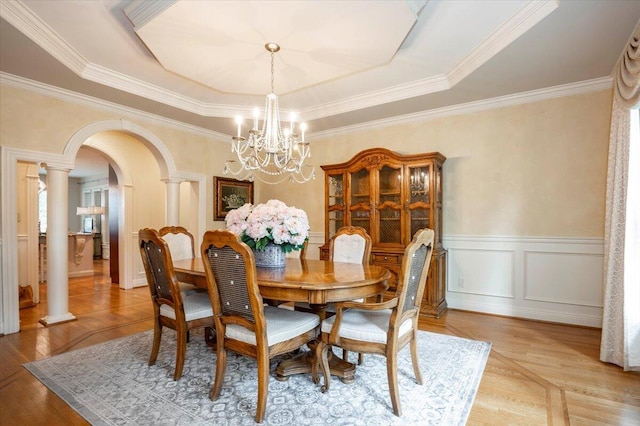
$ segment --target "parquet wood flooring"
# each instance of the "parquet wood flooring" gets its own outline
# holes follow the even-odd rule
[[[420,329],[491,342],[492,350],[467,425],[611,425],[640,426],[640,373],[624,373],[620,367],[599,362],[600,329],[586,328],[450,310],[439,319],[421,318]],[[42,302],[35,307],[21,310],[21,332],[0,337],[0,425],[87,425],[86,421],[22,367],[23,363],[47,357],[152,328],[152,308],[147,287],[124,291],[110,283],[101,260],[95,263],[95,276],[70,279],[69,310],[77,317],[76,321],[44,327],[37,321],[46,315],[46,284],[41,289]]]

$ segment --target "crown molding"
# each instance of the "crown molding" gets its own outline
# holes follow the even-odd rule
[[[557,98],[611,89],[613,84],[611,76],[605,77],[525,92],[493,98],[461,104],[438,108],[415,113],[392,117],[385,119],[361,123],[355,125],[342,127],[314,133],[309,136],[316,138],[327,137],[351,133],[359,131],[376,129],[390,126],[430,120],[455,115],[467,114],[487,110],[523,104]]]
[[[447,73],[447,77],[452,88],[453,87],[478,68],[485,63],[527,31],[533,27],[552,12],[559,7],[559,0],[546,0],[542,1],[532,1],[528,3],[513,16],[496,30],[475,49],[458,63]]]
[[[201,136],[215,139],[216,141],[229,143],[229,136],[218,132],[185,123],[142,111],[74,92],[2,72],[0,72],[0,84],[28,90],[41,95],[50,97],[104,111],[163,125],[172,128]]]
[[[246,112],[247,107],[234,105],[207,103],[190,98],[90,62],[79,53],[20,1],[3,2],[2,16],[9,22],[67,67],[82,78],[196,114],[207,117],[231,117]],[[373,91],[327,104],[312,106],[301,111],[307,120],[311,120],[446,90],[452,87],[558,7],[558,0],[530,1],[518,12],[446,74],[439,75]],[[165,0],[154,2],[136,0],[124,8],[126,14],[131,13],[129,18],[136,27],[142,26],[150,19],[173,4],[176,0]]]
[[[556,9],[559,4],[558,0],[530,1],[529,2],[451,69],[448,73],[414,81],[344,99],[324,105],[307,108],[301,112],[307,120],[311,120],[383,104],[450,89],[494,56]]]
[[[124,6],[122,10],[135,28],[141,28],[162,12],[178,1],[176,0],[155,0],[151,2],[146,0],[133,0]]]
[[[81,55],[52,29],[28,8],[25,4],[20,1],[3,1],[0,10],[0,16],[6,20],[33,41],[76,74],[80,75],[86,67],[88,63],[85,58]]]
[[[317,132],[310,133],[309,137],[318,138],[327,137],[373,129],[440,118],[448,116],[464,114],[563,97],[593,92],[612,88],[613,80],[611,76],[542,89],[450,106],[368,122]],[[206,137],[210,137],[221,142],[229,143],[229,135],[224,134],[144,112],[138,110],[37,82],[5,73],[0,72],[0,84],[16,87],[32,91],[39,94],[98,109],[161,124],[173,128]]]
[[[451,85],[445,75],[441,75],[432,77],[374,91],[333,102],[301,110],[300,113],[308,121],[338,114],[350,112],[356,110],[402,100],[413,97],[450,89]]]

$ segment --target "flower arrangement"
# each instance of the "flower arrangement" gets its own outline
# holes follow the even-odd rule
[[[302,249],[305,242],[308,238],[309,226],[307,215],[303,210],[288,206],[280,200],[270,200],[266,203],[255,205],[248,203],[239,208],[229,211],[225,219],[228,230],[240,236],[241,240],[253,249],[262,250],[271,242],[280,246],[285,253]]]

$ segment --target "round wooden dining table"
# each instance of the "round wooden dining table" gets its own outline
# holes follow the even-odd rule
[[[282,302],[307,302],[313,311],[323,319],[327,316],[326,308],[329,303],[365,298],[380,295],[388,288],[388,281],[392,274],[386,269],[377,265],[367,265],[319,260],[287,258],[285,268],[256,268],[258,284],[263,299]],[[204,266],[200,258],[173,261],[173,268],[180,282],[190,283],[198,287],[207,288]],[[310,372],[313,352],[309,351],[301,356],[281,362],[276,369],[277,379],[286,379],[289,375]],[[331,373],[340,377],[347,383],[353,381],[355,373],[355,365],[345,362],[334,356],[331,363]]]

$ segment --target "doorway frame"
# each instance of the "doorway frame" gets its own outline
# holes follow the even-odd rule
[[[159,165],[161,180],[188,182],[197,187],[198,201],[197,206],[198,214],[197,236],[204,233],[206,217],[206,174],[183,172],[177,170],[171,153],[161,139],[145,128],[129,121],[121,120],[104,120],[88,124],[77,131],[67,142],[62,154],[32,151],[0,146],[0,198],[2,209],[2,217],[0,246],[0,276],[2,280],[0,291],[2,314],[0,321],[0,335],[19,332],[18,262],[17,219],[17,165],[19,161],[50,165],[71,170],[75,167],[75,161],[78,151],[83,144],[98,150],[109,158],[118,178],[120,205],[118,226],[119,230],[118,242],[121,248],[118,261],[120,266],[120,287],[124,289],[134,288],[133,255],[134,251],[132,221],[133,182],[129,173],[117,166],[121,156],[107,145],[90,138],[97,133],[108,131],[120,131],[132,136],[144,144],[151,152]]]

